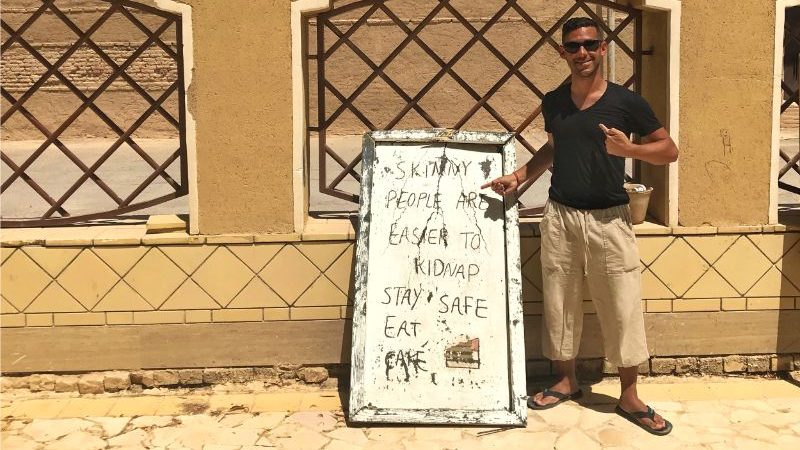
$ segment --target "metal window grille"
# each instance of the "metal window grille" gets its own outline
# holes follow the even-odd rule
[[[401,2],[367,0],[335,3],[333,8],[309,19],[308,60],[310,120],[309,140],[318,144],[319,193],[357,203],[361,153],[337,147],[338,135],[358,135],[369,130],[403,128],[468,128],[477,122],[482,129],[514,132],[519,145],[532,154],[539,150],[530,133],[536,125],[541,129],[541,101],[545,93],[569,79],[569,73],[563,63],[542,68],[557,53],[562,24],[573,16],[589,16],[601,24],[607,42],[616,46],[616,68],[611,76],[626,87],[639,91],[642,65],[641,11],[607,0],[565,0],[546,2],[503,0],[476,2],[453,0],[433,0],[425,3],[431,10],[413,12]],[[547,18],[537,18],[541,5],[549,4],[562,8]],[[516,25],[514,36],[497,30],[509,22]],[[544,71],[559,74],[556,80],[541,80]],[[614,12],[615,20],[606,21],[608,11]],[[488,70],[474,73],[483,64]],[[522,193],[530,187],[529,183],[522,187]],[[460,111],[455,117],[450,110]]]
[[[11,152],[6,139],[1,153],[3,177],[0,193],[3,203],[41,199],[44,206],[23,217],[9,217],[3,212],[2,227],[62,225],[114,217],[161,203],[188,194],[185,134],[184,87],[180,16],[132,1],[97,1],[78,14],[62,1],[44,0],[33,10],[4,11],[2,22],[2,54],[4,80],[30,80],[28,85],[14,88],[5,83],[1,90],[3,102],[2,123],[5,132],[15,121],[36,129],[45,138],[28,153]],[[101,125],[114,142],[101,150],[98,156],[69,143],[70,130],[88,116]],[[174,143],[166,156],[158,159],[140,145],[137,133],[145,122],[159,120]],[[116,186],[108,169],[116,163],[114,156],[123,153],[123,148],[144,170],[134,185]],[[108,112],[108,101],[103,98],[118,89],[132,91],[140,111],[131,106],[135,119],[121,120]],[[33,100],[39,95],[57,91],[77,105],[67,117],[54,119]],[[71,202],[82,189],[90,189],[93,195],[102,196],[106,206],[98,210],[80,209]],[[159,62],[153,76],[156,80],[142,81],[135,68],[152,63],[147,57],[155,53]],[[132,32],[142,39],[120,53],[99,39],[123,40],[130,37]],[[54,46],[37,42],[37,38],[57,31],[70,39],[53,53]],[[65,185],[55,186],[49,180],[63,171],[70,171],[78,177]],[[61,160],[46,171],[36,170],[47,155]],[[87,53],[97,64],[92,67],[70,61]],[[13,63],[20,54],[29,61],[21,66]],[[127,36],[115,36],[115,30],[128,29]]]
[[[780,107],[781,116],[792,114],[798,115],[797,109],[790,107],[800,105],[799,98],[800,87],[798,83],[800,56],[800,6],[786,9],[786,17],[784,33],[784,72],[781,86],[783,97],[783,102]],[[800,185],[796,186],[790,183],[789,179],[790,171],[800,176],[800,146],[787,146],[781,145],[779,152],[780,157],[783,163],[779,169],[778,178],[778,184],[779,188],[794,194],[800,195]]]

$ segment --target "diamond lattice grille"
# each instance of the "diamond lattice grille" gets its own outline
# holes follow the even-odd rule
[[[528,150],[528,157],[520,157],[522,163],[546,141],[541,114],[541,101],[545,93],[568,80],[569,72],[557,52],[562,24],[571,17],[588,15],[602,24],[607,42],[614,44],[616,57],[606,63],[609,78],[638,91],[641,65],[641,11],[606,0],[572,0],[542,1],[492,0],[473,2],[454,0],[370,1],[334,2],[333,9],[309,19],[309,66],[311,151],[317,150],[319,193],[357,204],[361,162],[360,140],[346,139],[371,130],[407,128],[465,128],[515,132],[519,146]]]
[[[91,1],[74,9],[66,1],[44,0],[36,8],[5,11],[2,21],[3,100],[2,123],[6,140],[1,153],[3,175],[0,191],[4,205],[2,226],[36,226],[57,225],[111,217],[159,204],[187,194],[187,181],[181,46],[181,17],[138,3],[123,1]],[[139,137],[146,127],[156,127],[162,136],[171,136],[166,150],[152,151]],[[108,109],[120,91],[129,92],[129,117],[124,120]],[[18,142],[9,143],[9,133],[37,143],[31,148]],[[120,159],[138,165],[134,175],[126,174],[130,168],[118,165]],[[87,140],[99,134],[107,138],[87,146]],[[131,153],[127,158],[113,158],[122,153]]]
[[[786,8],[786,18],[784,30],[784,40],[783,77],[781,85],[782,102],[780,106],[781,122],[795,123],[794,128],[794,138],[797,139],[799,128],[796,124],[798,120],[798,107],[800,103],[800,85],[797,80],[800,75],[798,68],[800,61],[800,7]],[[779,151],[781,163],[778,174],[778,184],[781,189],[800,196],[800,184],[796,181],[800,175],[800,145],[784,145],[783,139]]]

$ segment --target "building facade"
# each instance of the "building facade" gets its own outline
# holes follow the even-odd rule
[[[732,355],[772,356],[772,370],[788,369],[800,353],[800,216],[782,187],[797,170],[795,108],[782,84],[785,13],[798,2],[788,0],[633,0],[626,2],[562,0],[539,9],[537,1],[498,2],[334,2],[327,0],[236,2],[154,0],[142,3],[67,1],[53,2],[84,34],[65,26],[63,40],[81,43],[61,65],[59,58],[71,45],[46,41],[61,17],[50,8],[38,15],[45,28],[25,24],[43,5],[33,2],[9,2],[4,9],[4,79],[4,153],[3,179],[9,189],[28,180],[22,141],[38,141],[31,148],[65,145],[80,159],[81,149],[69,141],[94,138],[128,143],[125,125],[101,127],[101,114],[73,126],[46,125],[44,117],[67,115],[91,100],[116,123],[135,124],[140,116],[124,106],[133,98],[143,99],[142,112],[165,119],[141,124],[136,130],[142,140],[174,139],[179,149],[150,164],[144,180],[162,179],[166,190],[140,200],[183,198],[187,230],[158,232],[135,220],[75,225],[57,213],[68,201],[46,205],[55,221],[17,225],[5,213],[2,234],[2,366],[5,373],[88,371],[117,369],[261,366],[287,362],[323,365],[349,363],[355,224],[350,213],[358,184],[357,151],[346,139],[373,128],[450,127],[518,131],[520,156],[542,141],[536,93],[556,87],[566,74],[552,47],[562,21],[570,16],[595,14],[604,20],[616,50],[609,76],[643,93],[678,144],[680,160],[666,167],[635,166],[631,175],[654,188],[649,221],[637,226],[648,342],[653,359],[643,371],[672,372],[676,358],[708,358],[721,362]],[[527,359],[540,362],[541,273],[536,215],[520,222]],[[588,295],[581,358],[602,358],[601,338]],[[116,62],[120,75],[106,84],[115,67],[91,62],[100,57],[96,46]],[[114,11],[91,33],[87,33],[114,4],[138,18],[142,28],[121,11]],[[342,202],[326,208],[313,203],[326,195]],[[115,210],[138,200],[123,202],[86,213]],[[55,73],[60,72],[85,97],[75,94]],[[145,97],[120,73],[124,72],[149,94]],[[41,71],[60,83],[37,82]],[[51,68],[32,55],[29,46],[40,52]],[[28,119],[36,115],[48,134]],[[125,192],[136,199],[137,182]],[[33,86],[36,93],[15,107]],[[665,369],[653,361],[674,361]],[[170,37],[153,37],[169,29]]]

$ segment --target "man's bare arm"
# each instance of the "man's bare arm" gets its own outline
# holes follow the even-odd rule
[[[622,131],[612,128],[608,128],[601,124],[600,127],[606,135],[606,148],[609,154],[622,157],[638,159],[656,165],[664,165],[676,161],[678,157],[678,148],[665,129],[662,127],[646,136],[642,137],[642,143],[638,144],[632,143]]]
[[[554,149],[552,134],[548,133],[548,142],[543,145],[526,164],[522,166],[510,174],[498,178],[481,186],[481,188],[491,187],[496,192],[506,195],[516,191],[519,186],[530,179],[536,180],[553,165]]]

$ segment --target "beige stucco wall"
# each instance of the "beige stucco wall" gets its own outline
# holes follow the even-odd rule
[[[680,121],[679,220],[682,225],[692,226],[703,225],[765,224],[768,220],[770,177],[770,159],[775,2],[771,0],[737,0],[734,6],[728,0],[682,0]]]
[[[251,1],[241,0],[222,2],[210,0],[196,0],[188,2],[192,7],[194,58],[194,78],[188,92],[189,107],[197,123],[197,175],[199,206],[198,219],[200,233],[207,234],[250,232],[293,232],[292,210],[292,103],[290,9],[290,0]]]

